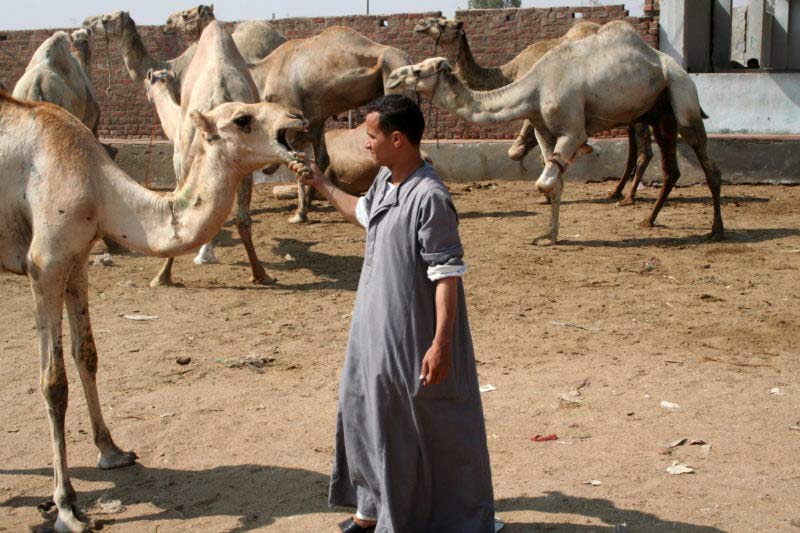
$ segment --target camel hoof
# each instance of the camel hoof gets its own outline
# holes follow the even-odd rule
[[[615,190],[607,193],[607,198],[611,200],[618,199],[620,199],[624,196],[619,192]]]
[[[78,510],[76,506],[72,505],[67,509],[60,509],[53,528],[56,533],[82,533],[91,531],[91,526],[87,516]]]
[[[150,281],[149,286],[153,288],[165,287],[169,287],[174,286],[172,282],[171,277],[167,277],[157,276]]]
[[[639,223],[639,227],[646,228],[652,228],[654,227],[654,223],[649,219],[645,219]]]
[[[251,283],[261,285],[269,285],[277,283],[277,278],[269,274],[266,273],[259,277],[253,276],[252,275],[250,279]]]
[[[720,229],[714,229],[716,230],[712,230],[711,234],[709,234],[708,238],[712,241],[719,242],[724,240],[724,230]]]
[[[634,205],[635,201],[635,199],[628,197],[627,197],[617,202],[617,204],[616,205],[621,207]]]
[[[211,264],[218,264],[219,262],[218,258],[214,255],[213,249],[203,249],[198,254],[193,260],[194,264],[199,266]]]
[[[98,461],[98,467],[101,469],[107,470],[125,467],[135,464],[137,457],[136,453],[132,451],[125,452],[121,450],[117,449],[105,453],[101,452]]]
[[[544,195],[543,199],[538,203],[541,205],[551,205],[552,203],[552,201],[549,195]]]
[[[534,242],[537,246],[551,246],[556,244],[558,241],[549,235],[544,235],[535,239]]]
[[[291,224],[305,223],[308,222],[308,218],[306,214],[295,213],[295,214],[287,220]]]

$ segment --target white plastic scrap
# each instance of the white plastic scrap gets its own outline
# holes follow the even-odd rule
[[[660,406],[665,409],[671,410],[675,410],[680,409],[680,405],[671,402],[665,401],[661,401]]]
[[[694,473],[694,469],[684,464],[680,464],[675,460],[669,468],[668,466],[666,470],[669,474],[676,475],[683,474]]]
[[[136,321],[150,321],[158,319],[158,316],[138,314],[131,314],[129,315],[124,315],[124,318],[129,320]]]
[[[496,387],[490,384],[485,384],[487,385],[482,385],[478,388],[481,393],[493,391],[498,389]]]
[[[100,513],[105,514],[115,514],[120,513],[126,509],[120,500],[105,500],[102,498],[97,499],[97,504],[100,509]]]
[[[598,480],[588,480],[583,482],[585,483],[583,484],[595,486],[599,486],[602,485],[602,481]]]

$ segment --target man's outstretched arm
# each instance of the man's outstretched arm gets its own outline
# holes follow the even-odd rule
[[[312,187],[322,194],[343,216],[346,220],[353,224],[361,226],[356,216],[356,208],[359,198],[349,194],[338,188],[322,174],[317,166],[314,162],[306,160],[299,160],[288,165],[289,169],[294,172],[298,180],[305,185]]]

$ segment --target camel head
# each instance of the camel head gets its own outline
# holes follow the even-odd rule
[[[250,104],[231,102],[222,104],[205,113],[193,110],[190,114],[190,120],[199,133],[200,141],[205,152],[216,153],[223,159],[247,172],[253,172],[274,163],[288,163],[294,160],[295,154],[286,138],[307,131],[308,122],[299,110],[268,102]]]
[[[152,90],[153,92],[155,86],[168,91],[172,99],[177,102],[178,100],[174,73],[166,69],[157,70],[149,69],[146,75],[144,82],[146,95],[149,102],[153,103]]]
[[[197,41],[203,30],[211,21],[215,20],[214,7],[213,5],[199,5],[193,8],[177,12],[169,15],[163,29],[165,34],[177,33],[187,35]]]
[[[453,70],[446,58],[440,57],[427,59],[417,64],[405,66],[394,70],[390,75],[386,83],[386,87],[393,90],[401,88],[408,90],[414,90],[420,94],[429,97],[435,92],[440,76],[444,73],[449,73]]]
[[[452,19],[431,17],[426,17],[418,21],[414,29],[415,34],[427,36],[435,40],[438,44],[445,45],[454,42],[459,37],[463,27],[463,22]]]
[[[121,35],[124,29],[135,25],[128,12],[124,11],[117,11],[108,14],[89,17],[84,20],[82,27],[91,29],[96,32],[104,33],[107,35]]]
[[[93,31],[89,28],[82,28],[74,31],[70,34],[70,39],[73,50],[80,54],[84,57],[87,65],[91,57],[91,42]]]

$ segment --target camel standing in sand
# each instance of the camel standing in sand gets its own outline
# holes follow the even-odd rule
[[[0,271],[29,276],[32,288],[39,343],[41,371],[40,383],[48,414],[54,453],[55,486],[54,499],[58,512],[55,531],[87,531],[88,523],[76,506],[76,495],[68,475],[65,430],[68,387],[62,348],[62,314],[65,304],[70,324],[72,349],[88,405],[95,445],[100,449],[99,468],[117,468],[135,463],[136,454],[123,451],[115,444],[104,421],[96,385],[97,353],[91,330],[88,301],[88,257],[99,235],[109,235],[135,251],[163,257],[187,253],[213,237],[226,220],[243,176],[270,163],[287,162],[294,156],[279,141],[287,130],[303,130],[306,122],[281,106],[270,103],[249,104],[233,103],[221,105],[206,113],[194,112],[188,116],[200,133],[194,147],[196,159],[181,189],[163,196],[143,188],[117,167],[88,129],[68,113],[51,104],[22,102],[0,93],[0,152],[4,153],[0,175]]]
[[[239,22],[232,35],[233,39],[246,63],[254,63],[264,58],[287,40],[283,33],[266,21],[260,20]],[[169,15],[164,26],[164,33],[176,33],[184,35],[194,42],[198,40],[205,26],[215,18],[213,5],[198,5],[198,6]]]
[[[222,103],[234,101],[248,103],[258,102],[258,93],[245,63],[231,37],[217,21],[212,21],[203,31],[192,63],[186,72],[182,85],[180,101],[180,117],[176,132],[177,172],[179,186],[191,170],[194,158],[193,144],[196,131],[196,125],[185,117],[193,112],[210,109]],[[252,271],[251,282],[264,284],[274,283],[275,278],[266,273],[258,258],[252,242],[251,231],[252,222],[249,212],[252,189],[252,174],[243,177],[239,192],[235,220],[239,234],[248,256]],[[151,282],[152,286],[172,285],[171,274],[173,259],[169,258],[165,263],[161,271]],[[213,261],[213,245],[209,242],[204,248],[200,255],[206,262]]]
[[[596,34],[601,25],[590,22],[581,22],[574,25],[561,37],[539,41],[528,46],[509,62],[499,66],[486,68],[478,64],[473,55],[463,26],[463,22],[451,19],[430,17],[419,20],[414,29],[415,33],[432,38],[436,44],[436,49],[441,48],[453,69],[453,73],[470,89],[483,91],[496,89],[509,84],[523,77],[533,65],[549,51],[564,42],[578,40]],[[613,199],[622,198],[622,191],[629,178],[634,174],[634,181],[627,197],[617,203],[622,206],[631,205],[635,202],[636,189],[652,158],[650,130],[644,123],[628,125],[629,152],[626,167],[615,188],[608,196]],[[522,129],[508,151],[508,155],[512,160],[521,161],[537,144],[534,130],[529,120],[525,120]]]
[[[724,233],[720,204],[721,173],[707,153],[707,139],[696,89],[688,74],[670,57],[650,47],[631,26],[623,22],[613,22],[606,25],[595,35],[581,40],[564,43],[544,56],[522,79],[499,89],[483,92],[470,90],[454,76],[446,58],[434,58],[394,71],[387,85],[391,87],[410,86],[463,119],[478,123],[503,123],[526,117],[533,125],[546,164],[536,183],[538,190],[549,194],[552,201],[550,231],[536,242],[543,244],[557,243],[559,206],[563,185],[562,174],[584,148],[591,133],[643,120],[653,126],[662,155],[663,186],[659,197],[650,215],[641,225],[651,227],[680,174],[677,164],[676,147],[678,133],[694,150],[704,170],[715,207],[711,237],[722,240]]]
[[[15,86],[13,92],[14,97],[21,100],[40,101],[53,103],[65,109],[80,120],[96,135],[100,112],[89,78],[79,59],[84,59],[83,52],[77,57],[72,54],[70,37],[66,32],[58,31],[44,41],[34,53],[24,73]],[[76,38],[83,40],[84,34],[77,32]],[[88,47],[80,46],[78,50],[88,50]]]
[[[314,37],[290,40],[283,44],[261,61],[251,66],[251,72],[262,100],[277,102],[301,110],[310,123],[310,136],[314,151],[314,157],[320,169],[324,172],[330,162],[324,139],[324,122],[329,117],[365,104],[384,93],[385,82],[392,70],[410,63],[407,54],[399,49],[379,44],[350,28],[334,26],[326,29]],[[307,201],[302,184],[298,184],[298,209],[289,222],[307,222]]]

